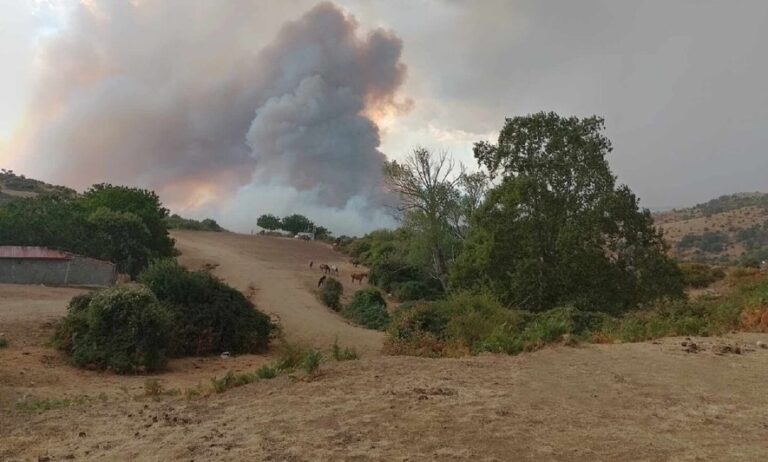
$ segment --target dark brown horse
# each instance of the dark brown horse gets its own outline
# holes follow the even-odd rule
[[[352,282],[358,281],[361,285],[364,278],[366,279],[368,278],[368,274],[369,273],[366,272],[362,273],[353,273],[351,276]]]

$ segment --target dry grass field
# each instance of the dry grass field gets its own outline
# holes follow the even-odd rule
[[[257,460],[290,461],[342,460],[629,461],[760,461],[768,459],[768,350],[754,346],[759,341],[768,342],[768,334],[733,334],[723,338],[694,339],[700,352],[686,353],[679,338],[635,344],[556,347],[514,357],[495,355],[437,360],[380,355],[383,334],[354,326],[318,302],[313,292],[320,271],[308,269],[308,259],[340,265],[347,296],[354,290],[347,276],[352,266],[325,244],[278,238],[192,232],[174,232],[185,266],[215,265],[214,272],[251,296],[260,308],[281,320],[287,339],[328,350],[334,339],[361,352],[361,360],[323,363],[318,376],[309,380],[300,372],[239,387],[220,394],[185,395],[184,390],[207,388],[211,378],[229,371],[252,371],[273,358],[269,355],[173,359],[167,372],[150,376],[123,376],[72,368],[48,343],[53,323],[64,314],[67,301],[80,290],[31,286],[0,286],[0,330],[10,342],[0,352],[0,460],[121,460],[150,461]],[[146,379],[157,379],[164,389],[181,392],[145,396]],[[740,346],[741,354],[721,354],[720,345]]]

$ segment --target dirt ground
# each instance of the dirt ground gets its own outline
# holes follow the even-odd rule
[[[693,339],[700,352],[686,352],[679,338],[637,344],[558,347],[514,357],[497,355],[437,360],[379,355],[382,334],[353,326],[317,302],[312,292],[320,272],[308,270],[308,259],[340,265],[347,294],[353,290],[348,277],[352,267],[324,244],[284,239],[212,233],[175,232],[185,265],[218,264],[214,272],[245,292],[251,284],[258,307],[279,317],[289,339],[327,348],[335,337],[363,352],[362,360],[339,363],[327,361],[316,379],[307,381],[302,373],[254,383],[219,394],[189,398],[182,396],[143,397],[145,376],[120,376],[72,368],[47,344],[53,322],[64,313],[67,300],[81,290],[32,286],[0,285],[0,329],[10,346],[0,350],[0,460],[126,460],[147,461],[260,460],[283,461],[345,460],[628,461],[768,461],[768,350],[756,346],[757,341],[768,342],[768,334],[734,334],[725,338]],[[154,376],[168,389],[208,385],[211,376],[222,376],[227,370],[250,371],[269,360],[269,356],[248,355],[235,358],[191,358],[172,361],[168,372]],[[47,410],[22,410],[16,404],[44,398],[69,401],[65,407]],[[739,345],[741,354],[721,354],[718,344]]]

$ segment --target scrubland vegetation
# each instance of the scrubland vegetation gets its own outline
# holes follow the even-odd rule
[[[358,239],[341,239],[339,248],[357,262],[370,267],[370,282],[401,301],[389,320],[383,317],[375,324],[389,333],[385,350],[391,353],[439,356],[484,352],[516,353],[533,350],[549,343],[585,341],[606,342],[638,341],[669,335],[713,335],[739,328],[755,328],[754,322],[744,321],[751,310],[764,313],[767,286],[757,275],[737,273],[729,282],[731,289],[723,298],[688,300],[683,287],[703,288],[725,277],[724,271],[704,265],[677,265],[667,254],[668,249],[649,212],[639,208],[637,199],[626,186],[618,185],[604,157],[613,149],[603,134],[601,118],[563,118],[550,112],[508,119],[496,144],[477,143],[474,151],[482,173],[467,174],[463,168],[455,166],[449,157],[418,149],[403,163],[392,162],[385,168],[390,187],[401,194],[403,226],[395,231],[379,230]]]
[[[162,370],[170,357],[211,355],[227,351],[233,354],[262,352],[268,347],[273,326],[268,317],[257,310],[245,296],[205,271],[192,272],[183,268],[174,260],[161,260],[152,263],[139,277],[143,285],[120,286],[73,298],[69,306],[67,316],[58,323],[54,337],[54,345],[71,356],[73,363],[81,367],[105,369],[120,373]]]

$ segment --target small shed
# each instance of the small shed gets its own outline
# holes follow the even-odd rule
[[[117,276],[115,265],[110,262],[82,256],[71,253],[45,247],[29,246],[0,246],[0,283],[93,286],[110,286],[114,284]]]

